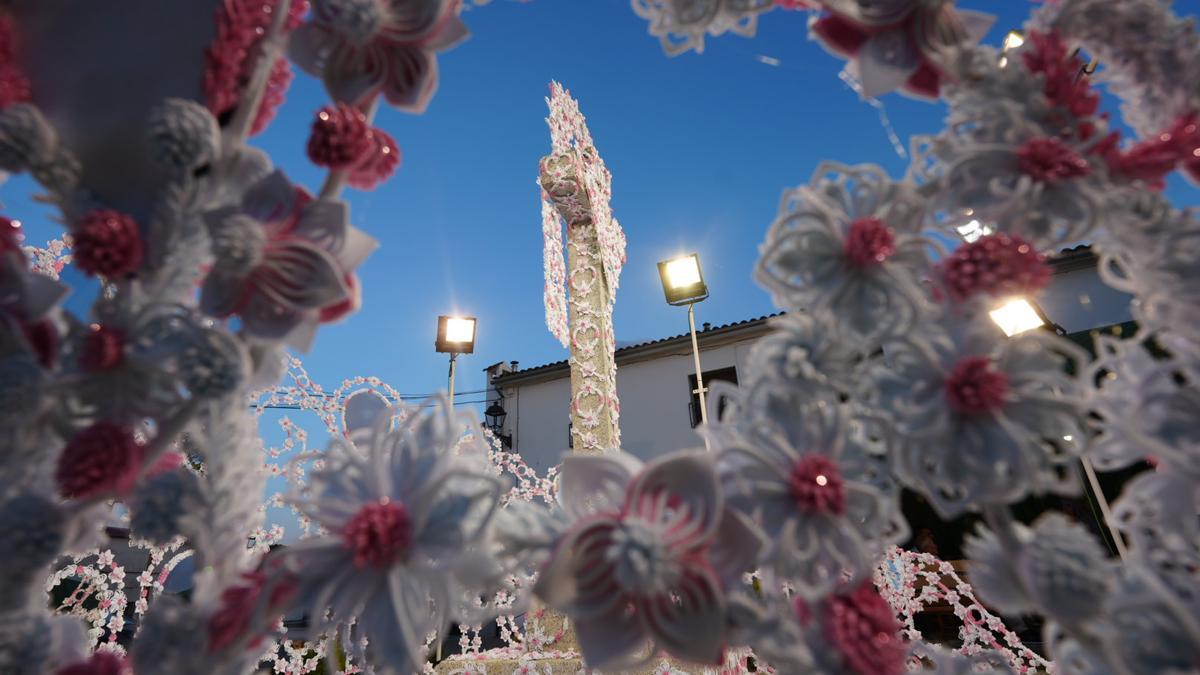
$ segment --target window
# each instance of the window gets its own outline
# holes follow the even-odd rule
[[[734,385],[738,384],[737,372],[735,367],[730,367],[708,371],[702,371],[703,380],[705,385],[706,395],[711,392],[711,383],[718,381],[728,382]],[[691,373],[688,377],[688,390],[690,391],[689,414],[692,428],[697,427],[701,420],[699,396],[696,392],[696,375]],[[723,412],[726,402],[723,398],[716,403],[715,409],[718,416]],[[713,409],[713,404],[709,402],[710,411]]]

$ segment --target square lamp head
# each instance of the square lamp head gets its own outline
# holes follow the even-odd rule
[[[990,318],[1002,329],[1006,335],[1010,337],[1045,325],[1046,321],[1030,301],[1022,297],[1015,297],[1005,301],[995,309],[989,312]]]
[[[473,353],[476,329],[476,319],[471,317],[447,316],[443,315],[438,317],[438,328],[435,346],[437,352],[441,353],[468,354]]]
[[[704,281],[697,253],[693,253],[658,263],[658,268],[667,302],[672,305],[680,305],[700,301],[708,297],[708,290]]]

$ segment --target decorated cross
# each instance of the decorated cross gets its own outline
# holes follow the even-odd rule
[[[552,82],[547,100],[553,152],[541,160],[539,181],[541,188],[544,243],[546,321],[551,333],[570,349],[572,438],[575,452],[596,453],[619,447],[620,439],[612,311],[621,268],[625,259],[625,236],[610,210],[611,176],[595,147],[577,103],[559,83]],[[561,220],[566,222],[566,263],[565,268]]]

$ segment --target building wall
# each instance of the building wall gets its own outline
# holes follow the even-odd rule
[[[702,445],[702,441],[690,424],[688,375],[695,372],[689,344],[672,353],[618,364],[617,386],[621,407],[620,421],[623,449],[643,459],[650,459],[675,450]],[[568,446],[569,402],[570,398],[569,379],[564,370],[557,379],[523,384],[506,390],[507,432],[513,435],[516,451],[535,469],[542,472],[559,463]],[[1131,319],[1129,296],[1104,285],[1093,267],[1056,274],[1037,300],[1047,317],[1071,333],[1122,323]],[[747,354],[759,337],[753,336],[741,341],[702,349],[702,367],[706,371],[735,366],[742,380]]]
[[[694,374],[694,361],[689,347],[676,353],[619,365],[616,385],[621,406],[620,425],[624,450],[643,459],[651,459],[674,450],[703,445],[700,436],[691,428],[689,406],[691,393],[688,376]],[[568,451],[569,402],[570,398],[569,379],[563,376],[553,380],[523,385],[506,392],[505,406],[509,413],[506,426],[514,438],[515,449],[530,466],[541,472],[561,462],[563,454]],[[707,371],[735,366],[741,374],[746,356],[755,339],[748,340],[701,350],[702,368]]]

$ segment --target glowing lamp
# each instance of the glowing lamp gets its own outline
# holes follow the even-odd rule
[[[1045,325],[1045,320],[1027,299],[1022,297],[1017,297],[1006,300],[997,308],[988,313],[995,323],[1010,337]]]
[[[437,352],[457,354],[462,353],[468,354],[473,353],[477,320],[473,317],[443,316],[438,316],[438,328],[435,346]]]
[[[703,300],[708,297],[708,290],[704,280],[697,254],[693,253],[658,263],[658,268],[667,302],[671,305],[689,304]]]

